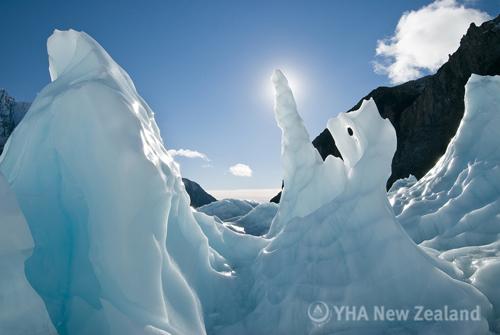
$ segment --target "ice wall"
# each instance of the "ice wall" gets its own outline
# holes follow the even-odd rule
[[[431,253],[455,266],[459,269],[459,278],[476,286],[488,297],[493,304],[495,313],[493,324],[494,331],[500,332],[500,287],[497,283],[500,278],[500,155],[500,139],[497,132],[500,127],[500,76],[484,76],[472,75],[465,88],[465,113],[455,136],[450,143],[445,154],[423,178],[406,187],[392,188],[389,197],[398,219],[409,234],[420,245],[435,249]]]
[[[100,45],[85,33],[70,31],[55,31],[48,41],[49,68],[52,81],[40,92],[26,116],[10,138],[0,162],[0,167],[17,198],[31,230],[35,244],[33,255],[26,261],[26,272],[28,280],[44,301],[53,323],[60,334],[205,334],[204,316],[196,290],[207,293],[202,297],[215,303],[205,286],[209,286],[220,276],[214,267],[224,268],[225,261],[208,247],[207,240],[193,217],[177,166],[164,147],[151,110],[137,92],[128,74],[117,65]]]
[[[497,132],[500,127],[500,76],[493,77],[472,75],[465,88],[465,111],[463,119],[445,154],[429,172],[415,184],[409,188],[400,189],[390,194],[390,199],[398,219],[413,239],[418,243],[440,250],[446,250],[465,246],[487,244],[498,240],[500,236],[500,218],[497,211],[500,206],[500,140]]]

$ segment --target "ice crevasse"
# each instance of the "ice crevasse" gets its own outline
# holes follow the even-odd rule
[[[38,95],[25,118],[11,136],[0,159],[0,171],[8,182],[0,185],[15,195],[34,242],[30,247],[28,235],[22,245],[0,250],[1,262],[10,262],[7,254],[18,253],[11,266],[19,288],[33,303],[30,318],[36,313],[37,326],[59,334],[292,334],[323,333],[384,334],[388,332],[476,334],[488,334],[491,303],[478,289],[466,282],[450,277],[440,261],[414,243],[396,220],[384,189],[396,145],[396,136],[390,122],[381,118],[373,101],[365,101],[358,111],[340,115],[327,123],[344,160],[330,157],[324,162],[312,146],[286,79],[279,70],[272,77],[276,89],[275,115],[282,132],[282,155],[285,185],[280,206],[267,235],[263,237],[239,234],[205,214],[191,209],[177,165],[165,148],[151,109],[139,95],[127,73],[87,34],[70,30],[56,32],[48,39],[49,69],[52,81]],[[460,309],[480,307],[480,320],[472,322],[355,323],[336,320],[319,325],[311,321],[306,309],[316,300],[335,305],[384,305],[390,308],[410,308],[416,304],[433,309],[446,305]],[[14,322],[9,334],[25,334]],[[487,286],[491,274],[485,271],[481,283]],[[2,294],[12,280],[0,284]],[[20,267],[25,259],[23,279]]]

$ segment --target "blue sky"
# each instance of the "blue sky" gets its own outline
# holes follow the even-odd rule
[[[236,189],[279,188],[281,179],[280,132],[275,123],[272,111],[272,94],[269,78],[274,68],[281,68],[290,77],[301,113],[312,137],[316,136],[324,127],[328,118],[348,109],[373,88],[382,85],[392,85],[387,75],[374,73],[373,64],[378,40],[393,36],[398,22],[405,11],[418,10],[431,1],[102,1],[2,1],[0,5],[2,40],[0,56],[0,87],[4,87],[18,100],[30,101],[49,81],[45,42],[54,29],[80,29],[92,35],[132,77],[139,92],[155,111],[157,121],[168,149],[191,149],[205,154],[209,159],[177,157],[183,175],[197,181],[206,189]],[[465,3],[466,7],[497,15],[500,9],[499,0],[480,0]],[[229,167],[239,163],[248,165],[252,171],[252,177],[233,176],[229,171]]]

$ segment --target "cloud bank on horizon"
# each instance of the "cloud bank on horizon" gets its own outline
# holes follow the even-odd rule
[[[491,18],[488,13],[472,8],[468,8],[454,0],[438,0],[420,9],[404,12],[397,25],[394,35],[386,39],[377,41],[376,56],[374,63],[374,72],[387,75],[392,83],[396,84],[415,79],[436,70],[447,61],[448,55],[453,53],[458,48],[461,38],[466,32],[471,23],[478,25]]]
[[[232,175],[242,177],[251,177],[253,172],[250,166],[249,166],[245,164],[239,163],[229,167],[229,171]]]

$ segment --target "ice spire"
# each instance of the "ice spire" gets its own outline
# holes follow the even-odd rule
[[[274,110],[276,120],[282,131],[282,161],[284,172],[284,186],[279,211],[271,226],[268,237],[275,236],[282,228],[283,222],[293,217],[307,215],[335,197],[342,191],[345,180],[345,170],[342,161],[335,157],[329,156],[324,163],[319,153],[312,144],[306,128],[298,112],[293,94],[286,78],[280,70],[275,70],[271,78],[275,91],[275,103]]]
[[[151,110],[137,92],[130,78],[96,41],[84,32],[57,31],[49,38],[48,49],[52,82],[41,91],[28,113],[11,137],[0,162],[0,170],[8,181],[23,211],[35,242],[33,254],[26,262],[26,272],[32,286],[43,300],[56,330],[61,334],[183,334],[205,334],[205,324],[199,299],[188,271],[193,268],[205,274],[203,281],[209,283],[212,273],[208,257],[209,251],[206,239],[193,217],[176,164],[165,149]],[[32,178],[36,174],[45,176],[41,178]],[[179,223],[185,231],[176,229]],[[33,162],[37,162],[35,173]]]
[[[285,179],[295,172],[297,166],[306,164],[309,165],[321,162],[321,158],[311,143],[309,134],[305,127],[302,119],[298,113],[296,103],[288,81],[281,70],[275,70],[271,79],[273,83],[275,91],[275,103],[274,110],[276,120],[283,133],[282,140],[282,156],[285,169]],[[300,150],[301,156],[295,154]]]

